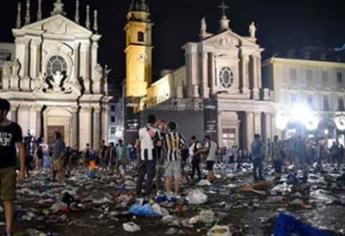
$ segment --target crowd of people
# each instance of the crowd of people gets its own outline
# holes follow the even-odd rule
[[[334,165],[340,166],[344,158],[344,147],[336,141],[328,148],[328,139],[305,139],[299,136],[284,140],[279,140],[278,136],[274,136],[273,140],[268,139],[264,140],[256,133],[249,149],[241,149],[237,146],[221,147],[207,134],[201,141],[195,135],[187,138],[178,130],[178,124],[172,121],[159,120],[153,115],[149,116],[146,124],[139,129],[137,139],[127,145],[120,139],[117,143],[101,141],[99,150],[94,150],[89,143],[82,149],[66,147],[61,133],[55,131],[55,143],[50,146],[43,143],[42,137],[34,138],[29,131],[23,139],[20,126],[6,118],[11,106],[7,100],[0,99],[0,151],[1,155],[0,168],[0,195],[5,207],[6,225],[7,235],[12,235],[14,208],[16,176],[16,160],[19,155],[19,179],[30,178],[30,172],[34,170],[36,175],[44,172],[51,176],[51,180],[65,185],[65,177],[71,175],[73,169],[88,174],[90,169],[94,168],[118,178],[125,177],[128,173],[136,175],[136,195],[145,201],[149,201],[155,196],[156,192],[163,188],[169,198],[180,198],[181,183],[193,184],[199,182],[204,176],[202,170],[205,166],[205,177],[211,184],[216,180],[214,169],[216,163],[232,164],[240,169],[243,162],[253,163],[253,181],[265,180],[263,169],[264,165],[271,166],[279,176],[287,166],[293,165],[297,169],[306,169],[309,165],[322,172],[323,163],[327,161]],[[160,183],[163,177],[165,183]]]

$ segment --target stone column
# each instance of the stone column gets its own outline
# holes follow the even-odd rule
[[[261,68],[262,70],[261,65],[261,57],[259,57],[261,56],[257,57],[256,64],[257,62],[256,66],[258,71],[257,77],[258,81],[258,86],[260,90],[262,87],[262,73]]]
[[[78,109],[79,108],[75,107],[73,108],[72,109],[72,125],[71,123],[72,129],[72,138],[71,143],[72,147],[76,147],[76,146],[81,148],[80,146],[78,134],[79,129],[78,124]]]
[[[40,137],[38,136],[43,135],[42,129],[40,128],[42,128],[41,123],[42,125],[42,106],[40,105],[36,105],[35,107],[34,105],[35,115],[36,117],[35,132],[36,137]]]
[[[246,112],[246,146],[249,152],[251,151],[250,148],[250,146],[254,138],[254,116],[253,112]]]
[[[272,114],[268,112],[266,112],[265,115],[265,125],[266,131],[265,129],[266,137],[266,138],[270,138],[272,141]]]
[[[29,53],[30,48],[30,46],[29,48],[30,42],[32,40],[26,39],[24,41],[25,47],[24,56],[24,60],[21,65],[22,69],[24,73],[23,76],[26,77],[30,76],[30,51]]]
[[[101,136],[101,116],[100,111],[101,113],[101,108],[99,107],[94,107],[93,120],[93,132],[94,130],[93,139],[93,148],[94,150],[98,150],[100,148]]]
[[[11,104],[10,116],[10,120],[17,123],[18,121],[18,104]]]
[[[253,99],[255,100],[259,100],[259,85],[258,76],[257,59],[255,56],[252,56],[252,63],[253,79]]]
[[[249,92],[249,75],[248,71],[249,67],[249,56],[245,55],[242,55],[242,64],[241,62],[242,68],[241,66],[242,74],[242,93],[244,94],[248,94]]]
[[[191,58],[191,62],[190,67],[191,71],[192,89],[192,97],[200,97],[199,89],[200,85],[199,78],[199,71],[198,56],[197,52],[193,51],[192,51],[190,56]]]
[[[79,119],[79,125],[80,123],[79,130],[79,144],[80,148],[84,148],[88,142],[91,146],[92,144],[92,127],[93,129],[92,120],[92,108],[88,106],[82,106],[81,109]]]
[[[40,59],[40,52],[39,54],[40,49],[41,41],[36,39],[34,40],[32,40],[30,46],[31,51],[30,52],[30,77],[35,80],[37,79],[40,67],[41,62]]]
[[[107,143],[108,141],[109,125],[109,113],[108,108],[107,106],[103,106],[102,111],[102,139],[106,141]]]
[[[91,79],[94,80],[95,80],[96,76],[96,71],[95,69],[97,64],[98,50],[98,46],[99,48],[98,42],[94,41],[92,44],[91,55],[91,76],[92,74]]]
[[[214,70],[215,66],[215,57],[214,53],[209,53],[209,82],[212,96],[214,93],[215,95],[216,89],[216,79]]]
[[[80,76],[83,78],[84,82],[85,89],[85,93],[89,93],[90,89],[90,47],[89,43],[82,43],[80,49],[80,64],[79,69],[80,67]]]
[[[262,137],[261,121],[261,112],[255,112],[254,115],[254,131],[256,134],[260,134]]]
[[[208,53],[206,52],[202,52],[201,57],[202,71],[202,82],[201,84],[202,88],[202,92],[201,96],[204,98],[209,98],[209,91],[208,74]]]

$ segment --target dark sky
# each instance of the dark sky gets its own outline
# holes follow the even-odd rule
[[[284,50],[309,46],[333,47],[345,43],[345,0],[225,0],[226,4],[230,6],[227,14],[231,21],[231,27],[233,31],[241,35],[248,35],[248,26],[251,21],[255,21],[258,29],[257,37],[261,46],[265,49],[264,58]],[[154,24],[153,37],[154,50],[153,54],[154,74],[157,78],[161,69],[174,69],[184,64],[184,53],[181,46],[187,42],[197,40],[200,27],[200,19],[205,15],[208,26],[208,30],[212,33],[217,31],[221,13],[218,7],[220,0],[148,0],[151,10],[151,18]],[[82,22],[84,22],[84,6],[88,3],[99,10],[99,24],[100,32],[103,36],[99,56],[102,64],[109,64],[113,70],[112,74],[119,80],[125,76],[124,57],[124,41],[125,37],[123,29],[130,0],[80,0],[82,12]],[[16,0],[1,0],[0,28],[1,30],[0,41],[13,41],[11,30],[15,25],[16,17]],[[63,0],[68,17],[73,19],[75,0]],[[54,0],[43,0],[43,16],[49,16]],[[32,0],[32,18],[35,19],[36,5],[37,0]],[[26,0],[21,0],[23,4]]]

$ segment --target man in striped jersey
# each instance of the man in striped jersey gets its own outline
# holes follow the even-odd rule
[[[151,198],[153,179],[155,176],[156,169],[157,147],[162,146],[162,140],[160,132],[157,128],[154,127],[154,123],[156,122],[156,117],[153,115],[149,115],[148,120],[148,124],[147,124],[139,130],[139,138],[137,141],[137,150],[140,150],[140,162],[138,165],[138,176],[136,188],[137,193],[138,197],[142,195],[142,185],[146,174],[145,187],[145,195],[147,198]]]
[[[178,195],[180,187],[181,167],[181,149],[186,146],[186,141],[180,133],[176,131],[176,122],[169,122],[168,126],[169,132],[164,136],[163,143],[166,150],[165,163],[165,185],[166,191],[169,195],[171,192],[171,186],[174,178],[175,194]]]

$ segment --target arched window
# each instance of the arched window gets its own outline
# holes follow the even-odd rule
[[[144,33],[140,31],[138,33],[138,42],[144,42]]]

